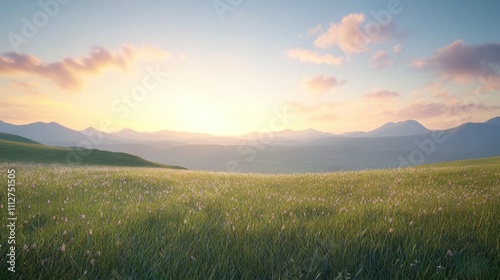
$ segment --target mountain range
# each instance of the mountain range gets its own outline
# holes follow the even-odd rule
[[[105,133],[93,128],[77,131],[54,122],[48,123],[39,122],[23,125],[14,125],[0,121],[0,132],[21,136],[46,145],[66,147],[79,147],[127,153],[139,156],[147,160],[201,170],[271,173],[322,172],[384,168],[393,168],[403,166],[500,155],[500,117],[496,117],[483,123],[466,123],[454,128],[443,130],[430,130],[414,120],[386,124],[374,130],[366,132],[352,132],[338,135],[311,129],[302,131],[285,130],[264,134],[256,132],[234,137],[224,137],[201,133],[178,132],[165,130],[156,132],[140,132],[128,129],[113,133]]]

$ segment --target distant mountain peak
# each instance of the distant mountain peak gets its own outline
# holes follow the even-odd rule
[[[486,122],[486,123],[491,124],[495,124],[500,125],[500,116],[498,116],[493,118],[492,118],[487,121]]]
[[[32,123],[24,125],[26,126],[41,127],[57,128],[61,128],[70,129],[62,125],[58,123],[53,121],[51,122],[44,122],[41,121]]]
[[[139,132],[132,129],[128,128],[125,128],[121,130],[117,133],[136,133]]]
[[[421,125],[418,121],[411,119],[408,120],[396,122],[388,122],[381,126],[393,126],[398,125],[396,126],[405,125],[414,125],[416,124]]]
[[[93,127],[89,127],[85,129],[80,131],[81,133],[85,133],[98,132],[102,132]]]
[[[404,136],[424,134],[428,133],[430,131],[417,121],[412,119],[396,122],[389,122],[376,129],[369,132],[365,133],[365,136],[374,137],[389,137]]]

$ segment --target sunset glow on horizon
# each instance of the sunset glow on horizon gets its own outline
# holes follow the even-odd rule
[[[450,128],[466,122],[480,122],[500,115],[500,39],[498,31],[500,3],[492,0],[479,2],[446,0],[438,2],[401,0],[359,1],[275,1],[268,3],[253,1],[140,1],[108,1],[43,0],[30,2],[4,2],[0,4],[0,120],[8,123],[56,122],[77,130],[93,127],[108,132],[129,128],[139,131],[166,130],[209,133],[216,135],[237,135],[268,129],[277,113],[289,118],[280,128],[298,130],[312,129],[336,133],[372,130],[386,123],[414,119],[430,129]]]

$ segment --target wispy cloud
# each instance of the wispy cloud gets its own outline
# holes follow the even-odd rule
[[[314,27],[309,29],[308,32],[308,36],[312,36],[322,31],[322,26],[323,25],[319,24],[318,25]]]
[[[377,33],[372,35],[364,31],[365,27],[365,15],[362,13],[354,13],[344,16],[340,23],[332,23],[327,31],[317,37],[314,43],[317,48],[328,48],[336,46],[340,48],[344,52],[348,54],[354,54],[364,52],[369,50],[369,45],[373,43],[378,43],[397,38],[401,38],[402,36],[396,29],[395,25],[392,21],[384,26],[380,25]]]
[[[339,65],[343,64],[343,58],[330,55],[331,54],[323,55],[319,54],[310,50],[304,49],[292,49],[288,51],[287,50],[287,54],[288,58],[298,60],[304,62],[314,63],[318,64],[322,64]]]
[[[301,101],[290,101],[288,102],[287,102],[286,106],[290,111],[291,112],[295,114],[307,114],[317,112],[330,111],[335,109],[338,108],[344,104],[343,102],[329,102],[313,103],[309,103]]]
[[[131,63],[142,60],[164,59],[170,56],[167,52],[152,46],[139,46],[123,45],[118,52],[112,52],[100,47],[96,47],[92,48],[90,53],[87,57],[65,58],[60,61],[48,63],[43,61],[34,55],[11,52],[5,53],[0,56],[0,75],[9,76],[23,75],[40,77],[53,82],[60,88],[70,90],[80,90],[84,83],[83,80],[84,76],[95,75],[100,73],[107,68],[114,68],[127,69]]]
[[[416,89],[412,92],[412,96],[418,101],[429,100],[438,100],[450,103],[459,103],[460,101],[457,95],[450,94],[445,87],[441,82],[433,82],[427,84],[421,88]]]
[[[327,113],[325,114],[323,114],[311,117],[309,120],[309,121],[314,122],[330,122],[339,119],[339,116],[335,114]]]
[[[464,45],[463,40],[458,40],[447,46],[436,51],[433,56],[427,58],[415,60],[413,63],[418,68],[438,71],[442,78],[461,82],[465,82],[476,79],[480,76],[485,77],[493,76],[496,77],[500,75],[500,43],[489,43],[480,45],[470,46]]]
[[[398,45],[393,46],[392,51],[397,54],[402,53],[404,51],[404,47],[400,44],[396,44]]]
[[[458,104],[456,103],[452,104],[437,102],[430,102],[420,101],[418,102],[414,102],[397,110],[390,111],[386,111],[385,114],[394,117],[401,119],[409,119],[413,118],[422,119],[430,119],[436,117],[443,117],[449,115],[458,114],[458,112],[469,111],[467,112],[476,111],[492,111],[499,110],[500,106],[489,106],[475,103],[473,104]]]
[[[316,93],[323,93],[338,86],[347,83],[344,80],[340,81],[336,78],[332,76],[323,75],[319,75],[311,78],[304,78],[302,82],[309,92]]]
[[[376,100],[383,100],[392,99],[396,98],[400,96],[400,94],[396,92],[387,90],[379,90],[364,95],[363,98],[367,99]]]
[[[14,89],[20,90],[20,91],[28,93],[38,93],[38,91],[40,87],[38,84],[32,82],[18,81],[11,81],[10,83],[10,87]]]
[[[370,61],[371,67],[375,69],[384,69],[390,67],[393,63],[392,59],[391,58],[386,51],[377,51],[372,57]]]
[[[34,117],[41,121],[45,119],[51,112],[51,110],[46,109],[31,103],[15,101],[6,101],[2,100],[0,103],[0,108],[7,108],[0,110],[0,120],[13,123],[25,123],[32,122]]]

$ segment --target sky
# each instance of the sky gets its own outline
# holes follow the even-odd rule
[[[37,1],[1,1],[0,7],[0,121],[16,124],[53,121],[77,130],[93,127],[108,132],[129,128],[140,131],[170,130],[188,132],[202,132],[217,135],[237,135],[250,132],[288,129],[299,130],[313,129],[335,133],[372,130],[386,123],[414,119],[430,129],[451,128],[466,122],[481,122],[500,115],[500,30],[500,1],[432,0],[410,0],[310,1],[292,0],[260,1],[256,0],[128,1],[41,0]]]

